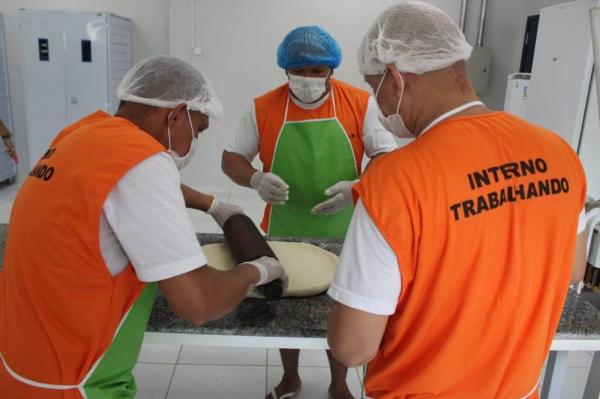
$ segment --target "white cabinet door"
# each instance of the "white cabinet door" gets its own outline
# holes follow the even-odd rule
[[[108,112],[108,85],[107,66],[108,62],[107,49],[107,35],[108,29],[107,25],[106,14],[88,13],[78,12],[74,13],[66,12],[64,24],[65,43],[67,109],[67,124],[73,123],[85,116],[99,109]]]
[[[65,91],[65,73],[63,51],[63,12],[52,12],[23,10],[19,13],[21,18],[22,48],[24,63],[25,91],[26,114],[30,163],[32,168],[47,150],[51,141],[65,125],[66,110]]]

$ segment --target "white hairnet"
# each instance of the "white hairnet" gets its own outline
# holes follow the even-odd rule
[[[199,111],[215,119],[220,118],[223,112],[223,106],[217,97],[211,84],[206,75],[191,63],[177,57],[160,55],[146,58],[136,64],[124,77],[117,90],[117,95],[120,100],[166,108],[173,108],[180,104],[186,103],[189,110]]]
[[[405,72],[419,74],[444,68],[449,66],[461,60],[467,60],[470,56],[472,48],[466,41],[464,34],[448,15],[438,8],[430,4],[418,1],[404,1],[385,10],[377,19],[364,38],[358,52],[359,71],[364,75],[377,75],[382,74],[387,64],[394,64],[400,72]]]

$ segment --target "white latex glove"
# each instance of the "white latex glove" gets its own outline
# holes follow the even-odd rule
[[[257,268],[260,274],[259,280],[254,286],[258,286],[266,284],[277,279],[281,279],[283,282],[283,286],[284,292],[287,288],[288,284],[288,277],[279,261],[276,259],[271,257],[263,256],[263,257],[244,263],[253,265]]]
[[[272,173],[266,173],[258,171],[251,176],[251,187],[255,189],[263,200],[271,204],[279,205],[283,205],[288,199],[289,186],[278,176]]]
[[[352,203],[352,186],[358,182],[358,180],[353,181],[341,181],[337,183],[325,190],[325,195],[331,198],[318,204],[312,208],[311,213],[319,215],[330,215],[335,214],[343,210]]]
[[[210,214],[220,227],[222,228],[229,217],[238,214],[245,214],[242,208],[236,205],[218,201],[216,198],[214,198],[209,209],[208,209],[206,213]]]

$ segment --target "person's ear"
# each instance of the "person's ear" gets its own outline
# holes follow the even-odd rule
[[[387,64],[388,73],[392,78],[394,82],[395,88],[394,92],[396,97],[399,99],[405,89],[406,80],[402,78],[402,77],[400,73],[394,64],[389,64],[388,66]]]
[[[187,119],[187,104],[183,103],[180,103],[182,104],[178,104],[173,110],[173,114],[174,113],[176,117],[180,118],[184,116],[185,116],[185,119]]]
[[[175,108],[171,109],[167,116],[168,120],[167,122],[172,129],[176,124],[180,123],[182,118],[185,116],[185,119],[187,119],[186,111],[187,105],[184,103],[180,103],[182,104],[178,104]]]

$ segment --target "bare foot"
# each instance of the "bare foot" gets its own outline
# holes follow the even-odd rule
[[[288,377],[284,375],[282,379],[275,389],[276,394],[278,399],[283,395],[298,391],[302,384],[299,376],[292,377]],[[264,399],[274,399],[270,392]]]

